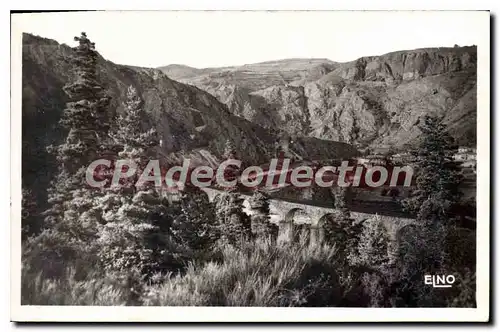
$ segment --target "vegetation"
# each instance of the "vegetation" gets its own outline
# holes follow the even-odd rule
[[[269,197],[266,193],[259,191],[255,191],[250,201],[250,205],[253,211],[251,219],[251,224],[252,232],[256,237],[266,239],[270,238],[274,240],[277,236],[277,230],[275,225],[270,223],[270,218]]]
[[[28,239],[24,257],[30,262],[29,266],[42,271],[45,276],[56,276],[62,274],[66,260],[87,260],[91,265],[95,260],[98,226],[101,216],[94,203],[102,193],[88,186],[85,180],[85,168],[93,161],[99,158],[107,148],[107,132],[109,128],[108,107],[111,101],[105,90],[98,81],[96,69],[98,55],[92,43],[83,32],[80,37],[74,37],[80,43],[74,50],[75,55],[72,60],[75,68],[75,79],[63,88],[69,99],[60,121],[62,126],[67,130],[67,136],[61,145],[49,147],[49,151],[56,156],[59,166],[59,171],[49,192],[48,203],[52,206],[44,213],[45,217],[44,231],[36,237]]]
[[[337,187],[332,190],[334,205],[336,210],[335,214],[326,219],[323,225],[325,239],[332,244],[337,244],[342,259],[346,259],[350,256],[355,255],[353,252],[357,247],[361,230],[361,225],[355,222],[351,217],[350,212],[347,206],[347,202],[349,195],[349,189],[344,187]]]
[[[339,276],[334,247],[328,245],[310,246],[303,239],[296,243],[290,243],[278,246],[268,240],[244,243],[241,247],[224,244],[217,249],[221,257],[219,261],[212,261],[201,264],[189,264],[185,272],[177,275],[171,273],[155,275],[144,286],[139,297],[134,294],[126,280],[101,275],[97,272],[81,282],[75,275],[74,269],[68,268],[65,275],[57,279],[44,279],[39,275],[27,273],[23,269],[23,304],[51,304],[106,305],[161,305],[178,306],[197,305],[210,306],[214,305],[243,306],[368,306],[370,299],[359,291],[359,283],[353,275],[345,277]]]
[[[247,214],[243,212],[243,200],[235,190],[229,190],[218,195],[214,200],[216,212],[215,216],[220,237],[220,241],[230,244],[239,244],[249,240],[251,236],[251,221]]]
[[[193,257],[202,257],[213,252],[215,243],[220,239],[220,234],[218,226],[215,222],[215,206],[209,202],[208,196],[198,188],[194,187],[188,187],[183,192],[179,203],[177,207],[179,211],[172,226],[172,231],[177,241],[183,244],[184,247],[191,248]]]
[[[159,142],[155,129],[146,129],[143,122],[144,106],[137,90],[132,86],[128,90],[124,113],[118,115],[116,126],[109,125],[109,99],[97,79],[95,46],[83,32],[75,51],[76,79],[64,88],[70,99],[61,121],[69,132],[63,144],[51,149],[59,162],[60,171],[52,186],[44,228],[40,233],[25,240],[23,245],[22,304],[97,305],[309,306],[375,307],[406,306],[475,306],[474,233],[460,228],[454,221],[453,207],[459,198],[456,187],[460,179],[449,161],[449,152],[452,148],[443,127],[437,119],[426,118],[422,126],[423,138],[417,157],[417,191],[404,205],[417,215],[417,225],[406,226],[394,240],[378,216],[360,223],[355,222],[348,207],[349,188],[335,188],[333,200],[336,211],[321,225],[324,241],[311,241],[303,231],[298,239],[278,243],[275,239],[279,230],[270,221],[269,195],[256,191],[250,200],[251,216],[245,214],[242,196],[233,188],[229,188],[210,202],[207,195],[198,188],[186,187],[178,200],[168,200],[157,187],[153,177],[142,183],[135,178],[123,179],[118,187],[108,183],[102,188],[90,188],[85,181],[85,168],[92,161],[106,154],[134,162],[146,177],[150,175],[146,162]],[[438,293],[423,284],[423,274],[445,274],[455,271],[462,286]],[[227,141],[224,158],[234,158],[236,154],[233,142]],[[29,225],[33,207],[26,203],[25,225]],[[23,197],[28,198],[32,193],[24,192]]]
[[[461,274],[475,270],[475,260],[471,257],[470,261],[455,265],[456,258],[449,255],[453,247],[452,239],[457,227],[456,223],[458,218],[454,213],[453,207],[459,202],[460,194],[458,189],[461,179],[456,167],[452,160],[452,155],[455,147],[440,118],[426,116],[420,127],[423,137],[418,150],[413,151],[416,161],[414,166],[417,175],[416,188],[412,196],[403,202],[406,209],[416,214],[418,226],[408,228],[401,235],[399,246],[399,267],[396,278],[398,282],[396,289],[398,303],[403,303],[407,306],[446,306],[449,300],[446,292],[436,292],[432,287],[421,287],[418,281],[423,279],[425,274],[447,274],[451,273]],[[463,251],[475,250],[475,235],[473,240],[460,247]]]

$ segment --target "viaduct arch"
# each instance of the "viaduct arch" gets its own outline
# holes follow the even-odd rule
[[[293,240],[303,232],[305,228],[310,229],[309,234],[311,241],[321,241],[325,238],[322,232],[322,225],[328,218],[333,216],[336,210],[332,207],[317,205],[313,202],[276,199],[271,198],[269,201],[270,207],[270,216],[271,222],[279,226],[280,230],[278,239],[285,240]],[[359,209],[355,208],[351,210],[351,217],[357,222],[362,222],[372,219],[377,215],[383,223],[386,228],[391,239],[397,240],[399,230],[406,226],[415,224],[415,219],[411,218],[397,211],[385,211],[378,206],[372,206],[372,211],[368,208],[364,207]],[[247,194],[240,194],[243,200],[244,212],[251,216],[253,212],[250,207],[249,200],[251,196]],[[211,188],[202,189],[207,193],[211,202],[216,196],[223,191]]]

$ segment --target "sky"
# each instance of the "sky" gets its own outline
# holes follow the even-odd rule
[[[325,58],[340,62],[351,61],[363,56],[379,55],[394,51],[428,47],[452,47],[456,44],[461,46],[478,44],[478,29],[473,29],[484,18],[484,12],[460,12],[402,11],[384,12],[282,11],[278,12],[262,11],[192,11],[110,11],[102,12],[44,13],[12,14],[12,34],[27,32],[74,46],[73,37],[85,31],[90,39],[96,43],[96,49],[107,59],[119,64],[149,67],[157,67],[172,64],[182,64],[198,68],[230,66],[289,58]]]

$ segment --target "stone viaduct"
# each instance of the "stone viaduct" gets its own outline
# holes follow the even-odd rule
[[[282,199],[271,198],[269,201],[270,205],[270,214],[271,222],[279,226],[279,238],[292,240],[294,236],[294,229],[301,228],[300,226],[310,228],[310,237],[311,241],[322,241],[323,237],[321,224],[336,211],[330,206],[319,204],[315,201]],[[388,204],[360,202],[349,207],[351,211],[351,217],[357,222],[361,222],[372,219],[377,215],[383,223],[387,230],[390,237],[395,240],[399,231],[404,227],[408,225],[413,224],[415,220],[402,213],[398,207]],[[244,212],[249,215],[253,214],[249,201],[251,195],[240,193],[243,200]],[[211,188],[203,188],[207,194],[211,202],[216,196],[223,191]]]

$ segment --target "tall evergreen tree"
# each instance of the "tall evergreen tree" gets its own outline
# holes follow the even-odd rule
[[[219,241],[225,243],[236,244],[244,240],[248,240],[251,235],[251,221],[247,214],[243,212],[243,200],[237,190],[239,183],[234,187],[228,188],[221,188],[225,191],[214,198],[215,210],[215,215],[218,232]],[[234,143],[228,139],[225,144],[223,159],[237,159],[238,155]],[[224,176],[229,180],[239,177],[240,171],[236,166],[226,167]]]
[[[99,229],[100,257],[102,262],[112,271],[126,271],[132,267],[136,267],[143,273],[149,273],[166,265],[174,260],[175,247],[170,230],[166,225],[171,225],[173,217],[169,214],[168,201],[164,199],[152,180],[138,185],[140,173],[144,172],[152,149],[158,143],[157,134],[154,128],[147,130],[143,130],[143,115],[142,101],[133,87],[129,87],[123,113],[119,115],[116,128],[112,129],[111,135],[114,139],[114,143],[122,149],[118,154],[120,158],[132,161],[139,167],[135,175],[121,182],[121,186],[111,186],[105,190],[106,194],[100,201],[105,223]]]
[[[74,198],[82,197],[87,198],[93,194],[86,191],[87,185],[85,181],[85,169],[91,162],[99,158],[108,143],[108,132],[109,126],[108,109],[110,102],[110,97],[97,79],[97,68],[98,54],[95,48],[95,44],[89,40],[83,31],[81,36],[74,39],[80,43],[77,47],[73,48],[74,52],[73,62],[75,70],[73,81],[64,86],[64,90],[69,99],[67,107],[63,112],[60,122],[63,128],[67,130],[68,134],[65,140],[61,145],[54,147],[49,147],[49,151],[55,154],[60,166],[58,174],[49,191],[49,203],[53,206],[45,213],[47,226],[52,226],[56,223],[60,223],[64,217],[65,211],[72,211],[68,204]],[[81,202],[76,206],[86,205]],[[74,218],[71,212],[69,218]]]
[[[419,221],[423,223],[435,223],[439,222],[446,223],[449,219],[453,217],[450,213],[454,204],[458,202],[461,196],[459,188],[462,178],[455,162],[453,162],[453,153],[457,151],[452,138],[447,132],[445,126],[439,117],[425,116],[422,123],[419,127],[422,133],[423,137],[418,149],[412,151],[415,160],[414,169],[416,176],[416,189],[412,194],[412,196],[403,202],[404,206],[408,211],[416,214]]]
[[[114,138],[116,144],[120,146],[121,150],[118,154],[120,158],[134,161],[139,166],[143,168],[148,161],[148,157],[152,154],[153,148],[159,145],[159,137],[154,127],[147,130],[143,130],[143,125],[145,116],[143,106],[143,102],[139,96],[136,88],[130,85],[127,90],[126,100],[124,104],[125,112],[118,114],[116,126],[111,131],[110,136]]]
[[[229,190],[218,195],[214,200],[216,208],[216,219],[220,240],[227,243],[236,244],[248,240],[251,235],[251,221],[247,214],[243,210],[243,200],[235,190]]]
[[[361,225],[357,223],[351,217],[350,211],[348,207],[348,201],[350,193],[350,188],[342,187],[337,187],[332,189],[332,194],[334,202],[334,206],[336,211],[333,216],[327,219],[322,226],[326,241],[332,244],[335,244],[344,259],[346,258],[356,250],[359,240],[359,236],[361,232]]]
[[[210,252],[213,248],[213,246],[219,237],[216,221],[214,205],[209,200],[207,194],[197,187],[187,186],[182,192],[179,206],[180,208],[179,215],[175,218],[175,222],[173,226],[173,232],[178,241],[191,250],[196,257]]]
[[[461,197],[458,189],[461,179],[456,166],[452,161],[452,155],[454,151],[453,140],[448,134],[439,117],[425,116],[419,128],[424,136],[417,150],[413,152],[415,159],[416,188],[411,197],[404,201],[403,205],[407,210],[416,214],[419,226],[409,228],[400,239],[399,248],[400,265],[398,296],[406,299],[405,303],[424,306],[441,305],[439,297],[435,297],[433,289],[417,286],[426,274],[435,274],[442,273],[446,263],[445,255],[447,231],[453,219],[452,209]]]
[[[255,191],[250,201],[250,206],[253,211],[251,218],[251,227],[253,235],[258,238],[265,238],[274,237],[276,232],[274,225],[270,224],[270,219],[269,196],[265,193],[261,191]]]
[[[88,266],[94,256],[95,242],[100,215],[95,205],[95,198],[101,196],[101,191],[86,185],[86,169],[91,162],[99,158],[108,145],[108,131],[109,127],[108,110],[110,98],[98,79],[97,74],[98,55],[93,44],[83,32],[80,37],[74,37],[79,43],[73,50],[74,79],[63,88],[69,100],[60,120],[61,125],[67,132],[67,136],[63,143],[57,146],[50,146],[48,150],[55,155],[59,165],[58,173],[48,193],[48,201],[51,206],[45,213],[44,231],[35,238],[30,239],[25,248],[25,259],[29,260],[50,276],[56,276],[61,274],[67,262],[72,261],[77,266],[85,266],[76,264],[80,260],[86,260]]]

